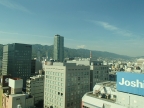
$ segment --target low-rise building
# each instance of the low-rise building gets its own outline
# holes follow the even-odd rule
[[[34,103],[37,104],[38,102],[43,100],[44,98],[44,75],[35,75],[37,76],[29,77],[31,78],[27,80],[26,83],[26,93],[31,95],[34,96]]]
[[[144,101],[144,85],[143,87],[144,74],[140,73],[121,72],[118,72],[117,75],[117,82],[112,82],[108,81],[108,82],[97,83],[93,89],[93,92],[88,92],[83,96],[82,101],[82,107],[80,108],[144,108],[143,99]]]
[[[2,99],[3,93],[9,92],[10,94],[10,87],[8,85],[8,79],[12,77],[9,75],[2,75],[0,78],[0,108],[2,108]]]
[[[26,94],[22,92],[23,82],[23,80],[19,78],[9,78],[8,85],[9,83],[10,91],[5,91],[7,92],[3,93],[2,98],[2,108],[34,108],[34,97],[30,95]]]

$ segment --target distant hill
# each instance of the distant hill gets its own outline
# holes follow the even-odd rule
[[[33,45],[32,46],[32,58],[36,57],[37,55],[38,50],[40,51],[41,55],[41,57],[45,57],[47,52],[48,52],[49,57],[53,57],[53,45],[50,46],[46,45],[35,44]],[[64,50],[65,57],[83,57],[88,58],[90,55],[90,50],[86,49],[76,49],[66,48],[65,46],[65,52]],[[131,59],[131,57],[122,55],[120,55],[113,53],[101,51],[92,51],[92,57],[95,58],[105,58],[112,59],[110,58],[115,59],[127,59],[125,60]],[[3,46],[1,43],[0,46],[0,58],[2,55]]]
[[[82,57],[86,58],[90,57],[90,50],[86,49],[76,49],[66,48],[65,46],[64,54],[65,58],[68,57]],[[132,58],[131,57],[122,55],[120,55],[113,53],[101,51],[92,51],[92,57],[95,58],[103,58],[112,59],[110,58],[115,59],[124,59],[128,60]],[[50,46],[46,45],[42,45],[36,44],[34,45],[33,46],[33,52],[32,50],[33,54],[33,57],[36,57],[37,51],[40,50],[42,58],[43,57],[47,56],[46,55],[46,52],[48,52],[49,57],[53,57],[53,45]]]

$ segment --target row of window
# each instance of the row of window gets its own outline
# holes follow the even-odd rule
[[[109,75],[97,75],[93,76],[93,78],[98,78],[109,77]]]
[[[47,84],[51,84],[51,87],[52,86],[56,86],[54,85],[59,86],[63,87],[64,85],[64,83],[58,82],[55,80],[54,81],[50,80],[46,80],[45,86],[46,84],[46,86],[50,86],[50,85]]]
[[[108,70],[109,68],[108,67],[98,66],[93,68],[95,69],[93,70]]]
[[[47,71],[46,72],[47,75],[60,76],[64,76],[64,73],[57,72]]]
[[[80,76],[85,75],[83,76],[88,75],[89,75],[89,72],[70,72],[69,71],[68,76]]]
[[[51,92],[55,93],[54,92],[55,90],[62,91],[65,89],[63,87],[59,87],[52,85],[46,85],[45,90]]]
[[[107,73],[110,71],[106,70],[108,71],[95,71],[92,73],[96,74],[100,74]]]
[[[78,69],[67,69],[70,70],[89,70],[89,68],[80,68]]]
[[[63,78],[54,76],[46,75],[46,79],[47,78],[50,80],[59,81],[63,81]],[[48,83],[47,79],[46,80]]]
[[[72,107],[79,106],[79,107],[75,107],[78,108],[80,107],[80,103],[82,102],[80,100],[79,102],[80,98],[79,100],[75,100],[70,102],[67,102],[67,108],[70,107]]]
[[[58,97],[54,95],[50,94],[49,95],[45,95],[45,99],[44,100],[47,104],[50,103],[60,104],[61,102],[61,105],[64,101],[63,96]],[[61,95],[61,94],[60,93],[60,95]],[[60,98],[61,97],[63,98]]]
[[[83,81],[81,82],[89,81],[89,77],[91,76],[82,76],[80,77],[75,76],[67,78],[67,80],[68,82],[73,81],[71,82],[76,81]]]

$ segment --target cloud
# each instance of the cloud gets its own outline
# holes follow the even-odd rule
[[[99,21],[97,21],[95,22],[102,26],[106,29],[114,31],[112,30],[118,30],[118,28],[114,26],[109,24],[110,23]]]
[[[106,29],[112,31],[113,31],[114,34],[118,34],[122,36],[126,36],[129,37],[134,35],[129,31],[121,29],[117,27],[106,22],[100,21],[91,21],[94,23],[101,26]]]
[[[0,0],[0,5],[2,5],[8,8],[12,9],[16,9],[24,12],[31,13],[30,11],[23,6],[19,4],[17,4],[13,2],[13,3],[7,0]]]
[[[78,45],[77,48],[85,48],[87,46],[83,45]]]

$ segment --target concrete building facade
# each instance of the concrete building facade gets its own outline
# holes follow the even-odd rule
[[[34,60],[31,60],[31,75],[37,75],[39,72],[39,70],[42,70],[42,63],[36,59],[32,59]]]
[[[2,60],[0,58],[0,74],[2,74]]]
[[[55,35],[54,38],[54,54],[53,52],[54,55],[53,56],[54,60],[59,62],[63,62],[64,58],[64,37],[63,37],[59,35]]]
[[[8,75],[2,75],[0,78],[0,108],[2,108],[2,99],[3,93],[9,92],[10,94],[10,87],[8,86],[9,84],[8,83],[8,79],[12,77]]]
[[[22,93],[23,81],[22,79],[18,78],[9,78],[9,79],[8,83],[9,81],[10,92],[8,91],[7,90],[4,94],[3,92],[2,99],[2,108],[34,108],[34,97],[33,97],[30,95]]]
[[[24,88],[26,85],[26,79],[30,77],[31,75],[31,60],[32,50],[32,46],[27,44],[23,44],[15,43],[13,44],[5,45],[3,48],[3,54],[2,69],[2,75],[10,75],[14,77],[19,77],[23,79],[24,83]]]
[[[144,101],[144,96],[142,96],[134,94],[118,91],[116,88],[116,82],[112,82],[108,81],[109,82],[97,83],[94,88],[92,92],[88,92],[83,96],[82,100],[82,104],[81,108],[144,108],[143,99]]]
[[[101,61],[92,61],[90,67],[90,91],[92,91],[94,86],[95,86],[96,83],[105,82],[103,81],[108,81],[109,79],[109,69],[108,65],[103,65],[103,62]]]
[[[29,77],[31,78],[27,80],[26,83],[26,93],[31,95],[34,96],[34,103],[37,104],[38,102],[43,100],[44,98],[44,75],[35,75],[37,76]]]
[[[91,89],[89,84],[90,82],[90,67],[88,66],[81,66],[77,65],[74,63],[54,63],[53,65],[49,65],[45,67],[45,77],[44,94],[44,108],[80,108],[81,104],[81,99],[83,95],[84,94]]]
[[[91,67],[90,68],[90,91],[92,91],[94,86],[95,86],[96,83],[99,83],[104,81],[108,81],[109,79],[109,66],[107,65],[103,65],[103,62],[102,61],[98,61],[94,60],[91,58],[87,59],[74,60],[66,61],[69,63],[76,63],[78,65],[83,65]]]

